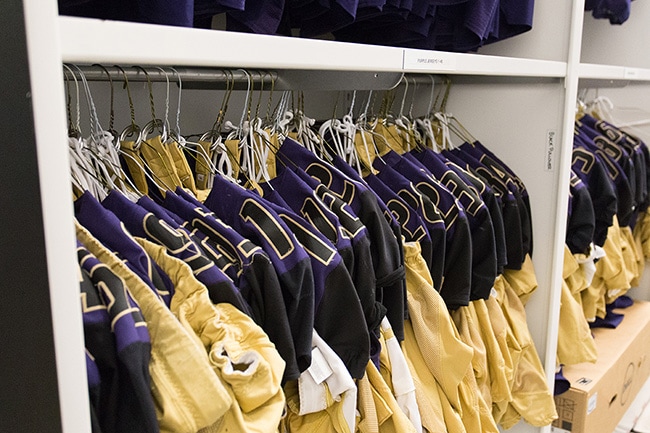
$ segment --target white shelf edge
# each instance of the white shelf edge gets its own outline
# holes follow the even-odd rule
[[[462,53],[455,53],[410,49],[405,49],[404,57],[404,72],[435,73],[494,76],[565,78],[567,70],[567,62],[542,60]]]
[[[640,82],[650,81],[650,69],[629,67],[601,64],[581,63],[579,70],[579,78],[585,80],[601,80],[605,81],[610,80],[639,81]]]
[[[238,33],[214,30],[195,29],[61,16],[59,22],[63,61],[74,63],[106,63],[152,65],[167,65],[170,59],[174,59],[174,65],[237,68],[326,70],[392,72],[525,77],[565,77],[567,68],[564,62],[408,49],[320,40]],[[417,59],[426,59],[419,63]]]
[[[399,48],[360,45],[339,42],[230,32],[216,30],[198,29],[68,17],[59,17],[63,60],[72,63],[89,63],[96,62],[121,64],[166,65],[174,58],[174,65],[235,68],[281,69],[386,71],[401,72],[403,50]]]

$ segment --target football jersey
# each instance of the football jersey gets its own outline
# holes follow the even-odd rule
[[[291,139],[286,139],[278,151],[278,159],[282,159],[285,164],[301,166],[307,174],[316,179],[333,193],[346,202],[367,229],[372,247],[371,253],[378,287],[390,286],[395,282],[404,279],[404,272],[400,258],[399,243],[393,234],[390,226],[385,219],[375,196],[368,188],[346,176],[337,169],[319,159],[312,153]]]
[[[89,193],[85,192],[74,202],[76,219],[101,242],[119,256],[133,272],[137,274],[168,306],[173,295],[173,286],[170,280],[148,256],[136,242],[121,222],[113,213],[106,209]]]
[[[383,286],[379,288],[378,299],[387,309],[386,315],[392,326],[394,322],[393,331],[399,341],[403,341],[403,323],[408,314],[406,303],[406,291],[405,274],[401,274],[395,280],[393,284]],[[333,158],[333,165],[351,179],[361,185],[366,189],[373,193],[376,198],[376,202],[382,212],[392,231],[398,245],[397,251],[399,252],[398,262],[403,270],[404,254],[403,239],[401,226],[386,204],[369,186],[365,180],[361,178],[357,172],[339,156],[335,155]]]
[[[303,218],[293,212],[275,190],[265,189],[264,198],[271,202],[267,205],[278,214],[292,231],[301,245],[310,256],[314,276],[315,294],[315,307],[314,328],[343,361],[353,378],[361,378],[370,356],[370,339],[361,304],[352,280],[339,254],[330,242]]]
[[[239,233],[262,247],[269,257],[275,268],[280,283],[300,371],[307,369],[311,363],[311,340],[314,316],[314,281],[309,256],[299,244],[290,230],[277,214],[266,206],[261,198],[251,191],[246,190],[220,176],[215,176],[213,187],[204,204],[218,217],[235,229]]]
[[[184,261],[188,264],[199,281],[206,285],[211,301],[216,304],[223,302],[230,303],[246,314],[251,315],[250,308],[235,286],[232,280],[215,265],[194,243],[186,232],[180,232],[175,230],[165,222],[143,208],[127,199],[124,195],[117,191],[111,191],[102,203],[104,207],[110,210],[121,220],[132,235],[148,239],[166,248],[170,254]]]
[[[374,162],[375,168],[379,168],[382,161],[391,166],[414,184],[415,188],[430,199],[433,204],[440,212],[445,222],[446,234],[446,241],[444,275],[441,292],[453,292],[463,296],[462,306],[469,302],[471,286],[472,248],[469,226],[464,211],[452,194],[426,170],[396,153],[391,151]]]
[[[533,249],[532,226],[532,221],[530,203],[528,193],[521,179],[516,176],[513,171],[484,146],[477,141],[471,144],[465,142],[460,148],[461,152],[466,152],[472,155],[482,163],[514,194],[518,204],[522,230],[522,239],[524,252],[532,256]]]
[[[238,264],[238,270],[236,284],[251,309],[253,318],[265,331],[286,363],[284,381],[296,379],[300,374],[297,362],[294,344],[278,276],[268,256],[255,244],[241,235],[215,216],[212,212],[181,189],[177,189],[176,194],[168,192],[163,203],[165,207],[186,221],[192,230],[196,230],[195,234],[202,239],[203,243],[211,246]]]
[[[92,431],[116,431],[118,419],[119,383],[114,379],[118,377],[118,365],[114,339],[111,334],[110,323],[106,307],[101,300],[98,292],[86,270],[79,268],[80,280],[80,301],[81,301],[85,351],[91,368],[87,370],[91,409],[91,416],[93,416],[93,429],[97,424],[98,430]],[[84,247],[77,242],[78,250]]]
[[[373,174],[369,174],[364,178],[369,186],[388,207],[390,211],[401,225],[402,232],[407,242],[418,242],[421,247],[421,254],[429,269],[432,267],[432,254],[433,254],[431,237],[427,228],[415,209],[407,203]]]
[[[386,313],[386,308],[377,301],[377,282],[372,259],[371,246],[367,228],[362,224],[360,220],[345,202],[334,194],[330,190],[303,171],[298,169],[297,173],[306,184],[310,186],[327,206],[337,215],[342,226],[351,240],[354,256],[353,267],[348,269],[357,290],[358,296],[364,311],[364,315],[371,337],[371,357],[376,360],[380,352],[379,333],[379,327],[382,319]]]
[[[507,264],[507,259],[506,240],[501,203],[494,190],[477,176],[462,168],[442,155],[439,157],[444,161],[448,168],[455,172],[467,185],[471,185],[478,194],[488,210],[493,227],[495,239],[495,244],[497,260],[497,272],[501,274],[505,265]]]
[[[632,224],[636,221],[636,217],[640,211],[644,211],[647,207],[648,194],[647,187],[647,181],[648,177],[646,156],[643,149],[645,145],[643,142],[619,129],[607,122],[601,120],[597,120],[590,116],[585,116],[580,119],[580,122],[596,130],[606,137],[610,142],[623,150],[630,156],[630,160],[634,168],[634,177],[628,173],[628,180],[634,183],[635,199],[636,208],[631,222]],[[602,146],[605,150],[609,148],[607,141],[603,140]],[[623,153],[616,149],[612,149],[613,155],[619,155]],[[621,162],[625,164],[626,160]]]
[[[515,195],[503,182],[499,177],[494,175],[490,169],[483,164],[477,159],[467,153],[456,150],[453,152],[443,150],[442,154],[447,158],[469,172],[474,174],[480,178],[494,190],[500,200],[504,227],[509,228],[504,232],[506,243],[507,263],[504,267],[510,269],[520,269],[525,257],[525,250],[523,240],[522,226],[519,205]]]
[[[159,432],[151,390],[149,367],[151,346],[148,330],[140,310],[131,297],[123,281],[78,242],[77,257],[83,274],[87,276],[86,284],[82,284],[82,292],[81,297],[84,321],[84,331],[87,350],[92,354],[101,376],[100,404],[96,411],[103,431],[128,431]]]
[[[276,191],[280,194],[287,205],[296,213],[300,215],[308,221],[335,246],[349,270],[354,269],[354,255],[351,240],[347,233],[347,228],[342,225],[338,217],[321,199],[309,185],[291,170],[278,169],[276,178],[271,179],[270,183]],[[269,189],[262,185],[263,190]]]
[[[443,157],[428,148],[420,152],[412,151],[408,154],[415,158],[446,186],[449,191],[456,197],[461,204],[467,216],[471,235],[472,253],[472,259],[471,300],[486,299],[490,292],[497,274],[497,263],[496,242],[491,218],[488,210],[477,191],[472,188],[459,176],[444,163]]]
[[[577,175],[572,170],[570,180],[570,187],[566,237],[566,245],[573,254],[584,254],[589,255],[590,247],[594,237],[594,233],[596,217],[595,218],[593,203],[587,187]]]
[[[599,136],[597,132],[583,125],[578,128],[575,140],[579,142],[585,147],[599,156],[614,184],[617,196],[617,216],[622,227],[629,225],[633,215],[635,207],[634,198],[635,193],[629,177],[626,173],[632,174],[634,180],[633,166],[627,153],[619,147],[610,142],[606,137]]]
[[[586,185],[590,194],[594,208],[595,218],[594,241],[595,245],[603,246],[607,237],[608,228],[612,225],[612,220],[617,212],[617,197],[614,187],[602,162],[594,153],[585,147],[578,141],[574,139],[574,145],[572,153],[572,170]]]
[[[178,231],[184,236],[188,236],[202,252],[207,257],[225,274],[234,281],[239,281],[238,273],[240,273],[240,263],[233,260],[228,256],[222,254],[215,244],[210,244],[202,233],[190,225],[183,219],[174,213],[166,209],[162,206],[156,203],[147,196],[142,196],[137,202],[138,205],[150,212],[162,220],[168,225]]]
[[[444,277],[446,250],[446,232],[444,220],[439,211],[427,196],[419,192],[411,182],[391,167],[387,165],[375,176],[391,189],[408,204],[416,210],[429,231],[432,241],[433,258],[432,266],[429,270],[435,288],[439,291],[449,308],[460,305],[468,300],[469,288],[466,294],[458,293],[446,289],[443,283]]]

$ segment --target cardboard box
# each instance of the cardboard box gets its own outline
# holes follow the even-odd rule
[[[615,329],[598,328],[593,330],[598,354],[598,361],[594,364],[587,363],[564,367],[564,374],[573,386],[566,393],[556,396],[555,400],[559,418],[553,424],[552,431],[556,433],[612,433],[650,374],[650,307],[650,303],[637,301],[633,306],[616,312],[625,314],[624,321]]]

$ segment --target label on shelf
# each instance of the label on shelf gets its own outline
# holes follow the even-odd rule
[[[638,77],[639,76],[639,72],[637,68],[628,68],[627,66],[624,70],[624,78],[629,79],[633,79]]]
[[[454,53],[438,52],[404,49],[403,68],[406,69],[429,70],[436,71],[455,71],[457,57]]]
[[[545,171],[549,172],[554,171],[555,161],[556,139],[557,134],[555,130],[547,130],[546,137],[546,150],[544,154],[544,163]]]

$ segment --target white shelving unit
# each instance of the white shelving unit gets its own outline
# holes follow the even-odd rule
[[[184,66],[284,70],[314,78],[320,70],[334,73],[334,84],[328,82],[328,89],[336,89],[336,82],[345,83],[346,75],[353,72],[442,74],[452,75],[453,86],[448,107],[477,137],[506,161],[524,179],[532,198],[535,247],[534,260],[539,287],[527,306],[529,326],[546,370],[549,384],[553,383],[568,192],[574,109],[579,85],[601,86],[633,82],[640,86],[641,92],[607,89],[614,97],[642,106],[650,94],[650,56],[643,52],[648,37],[645,22],[650,16],[650,3],[634,1],[631,21],[617,29],[597,23],[583,12],[585,0],[536,2],[534,29],[523,35],[482,48],[479,54],[460,54],[300,39],[105,21],[57,16],[55,0],[23,0],[31,83],[35,137],[52,317],[50,326],[53,334],[58,382],[58,400],[52,403],[60,406],[62,428],[51,430],[72,433],[89,432],[82,332],[76,281],[71,189],[68,180],[64,97],[60,62]],[[550,427],[538,429],[520,422],[512,432],[550,432]],[[10,246],[0,245],[1,254],[11,254]],[[4,39],[0,45],[11,47],[12,40]],[[29,392],[17,397],[28,399]]]

